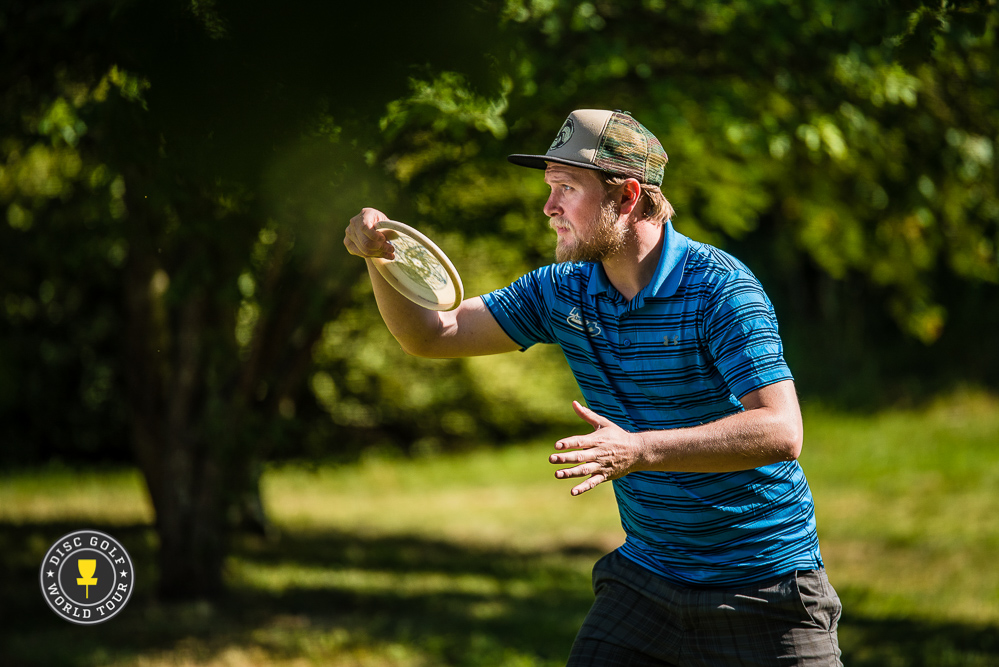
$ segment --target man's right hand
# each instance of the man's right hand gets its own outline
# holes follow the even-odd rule
[[[407,353],[415,356],[441,358],[449,358],[493,354],[520,349],[520,345],[512,340],[500,326],[480,297],[465,299],[457,309],[450,311],[432,311],[415,304],[404,297],[384,279],[373,262],[367,261],[367,268],[379,311],[389,330]],[[394,230],[376,230],[377,223],[390,218],[374,208],[365,208],[351,219],[345,233],[344,245],[351,254],[368,259],[381,258],[394,260],[394,249],[389,241],[396,236]]]
[[[350,254],[365,258],[375,258],[394,259],[394,249],[389,241],[392,232],[375,229],[378,222],[389,219],[384,213],[372,208],[363,208],[360,213],[351,218],[345,232],[344,245]]]

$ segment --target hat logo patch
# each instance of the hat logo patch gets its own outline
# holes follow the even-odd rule
[[[558,133],[550,147],[549,152],[556,150],[567,144],[571,138],[573,133],[574,125],[571,118],[567,118]]]

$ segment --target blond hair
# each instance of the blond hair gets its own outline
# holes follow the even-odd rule
[[[645,217],[649,220],[660,224],[674,217],[675,211],[658,186],[647,184],[640,184],[640,203],[644,203]],[[603,181],[607,191],[622,185],[629,178],[622,176],[614,175],[602,172]]]

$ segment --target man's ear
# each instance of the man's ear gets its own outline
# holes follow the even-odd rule
[[[641,197],[641,188],[639,182],[635,179],[627,179],[619,186],[618,197],[620,205],[619,213],[622,215],[629,215],[637,206]]]

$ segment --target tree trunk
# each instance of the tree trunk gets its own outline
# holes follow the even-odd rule
[[[202,426],[204,415],[204,361],[202,337],[205,325],[206,299],[198,294],[179,307],[174,323],[162,299],[168,278],[151,257],[135,251],[130,261],[126,291],[128,342],[126,375],[132,412],[133,443],[139,465],[145,477],[156,515],[156,526],[159,537],[159,595],[165,599],[189,599],[214,596],[222,590],[222,563],[225,552],[224,506],[227,476],[222,473],[216,447]]]
[[[143,227],[141,203],[128,204],[134,229],[126,269],[126,377],[136,459],[144,475],[154,507],[159,538],[159,593],[162,598],[185,599],[214,596],[222,591],[222,568],[229,529],[250,530],[271,537],[274,533],[260,503],[259,482],[263,458],[276,435],[273,420],[284,419],[281,406],[294,399],[306,380],[312,359],[312,346],[321,335],[323,324],[333,318],[351,301],[351,287],[364,264],[344,262],[325,275],[336,278],[341,288],[331,293],[312,293],[322,264],[281,276],[285,261],[279,252],[262,287],[261,312],[248,353],[241,355],[235,337],[235,304],[212,301],[225,291],[219,285],[235,285],[235,275],[223,271],[180,294],[173,288],[154,246],[156,235]],[[257,395],[260,386],[266,387],[265,396]],[[329,256],[317,247],[316,257]]]

